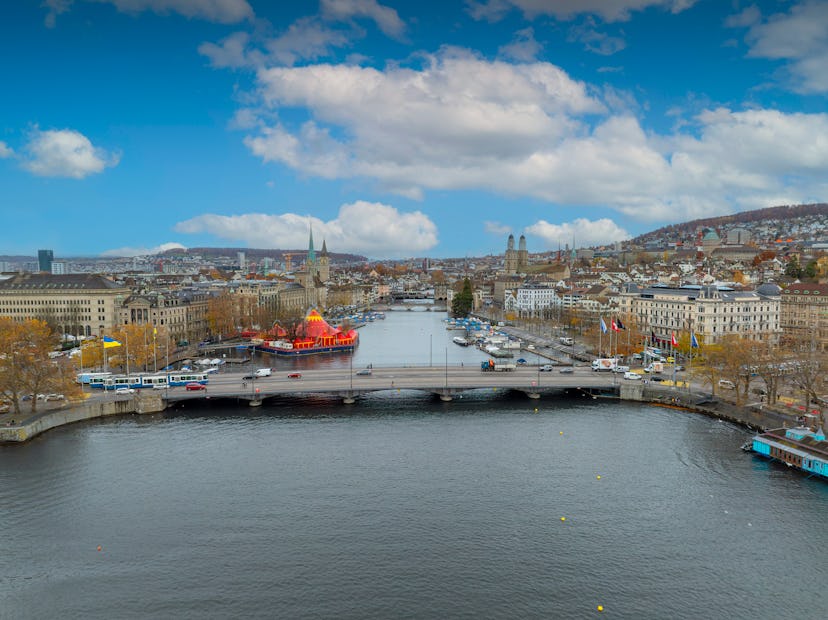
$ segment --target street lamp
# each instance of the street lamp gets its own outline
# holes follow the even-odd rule
[[[448,349],[446,346],[445,353],[445,386],[447,389],[448,385]]]

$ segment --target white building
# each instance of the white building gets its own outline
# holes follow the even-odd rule
[[[740,291],[712,286],[656,287],[641,289],[633,284],[625,286],[618,299],[621,316],[626,317],[645,338],[655,333],[656,337],[668,340],[674,331],[678,337],[681,333],[693,332],[707,343],[717,342],[724,336],[734,334],[747,339],[777,341],[781,333],[780,322],[781,291],[775,284],[765,284],[752,291]]]

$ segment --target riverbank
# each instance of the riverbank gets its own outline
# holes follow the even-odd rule
[[[65,403],[57,407],[41,411],[16,414],[11,412],[0,415],[0,443],[20,443],[25,442],[51,429],[77,422],[110,416],[155,413],[165,410],[165,403],[159,394],[138,392],[132,397],[115,400],[88,400],[71,403]]]

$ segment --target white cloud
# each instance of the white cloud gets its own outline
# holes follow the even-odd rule
[[[101,4],[112,4],[121,12],[137,14],[149,10],[161,15],[165,15],[169,13],[177,13],[186,17],[227,24],[240,22],[246,20],[252,20],[254,16],[253,10],[246,0],[85,0]],[[44,20],[47,28],[55,28],[57,16],[68,11],[73,4],[75,0],[46,0],[41,4],[49,10]]]
[[[592,221],[584,218],[579,218],[571,222],[556,224],[552,224],[544,220],[540,220],[534,224],[526,228],[526,233],[539,237],[551,248],[571,243],[576,247],[602,245],[631,238],[630,234],[611,220],[606,218]]]
[[[0,159],[12,157],[14,155],[14,151],[4,142],[0,140]]]
[[[789,13],[770,16],[765,22],[753,24],[748,33],[747,40],[751,47],[749,56],[789,61],[788,69],[793,89],[805,93],[828,93],[828,3],[824,2],[809,1],[792,6]]]
[[[571,19],[577,15],[584,14],[596,15],[608,22],[628,20],[633,12],[655,7],[666,9],[674,13],[680,12],[692,6],[696,0],[479,0],[466,0],[468,11],[474,19],[485,19],[491,21],[497,21],[513,8],[519,9],[527,18],[531,19],[539,15],[547,15],[562,19]]]
[[[379,4],[376,0],[321,0],[321,6],[322,14],[329,19],[342,20],[347,20],[358,17],[368,18],[374,21],[383,33],[391,37],[399,38],[404,34],[405,24],[400,18],[396,10]]]
[[[252,19],[254,15],[253,10],[246,0],[91,0],[96,2],[113,4],[120,11],[130,13],[138,13],[149,10],[159,14],[177,13],[189,18],[196,18],[226,24]]]
[[[102,172],[105,168],[117,165],[120,156],[94,146],[86,136],[74,130],[68,129],[42,131],[36,128],[32,133],[25,149],[26,154],[23,165],[27,170],[39,176],[68,177],[80,179],[90,175]]]
[[[498,222],[490,221],[484,221],[484,228],[487,233],[498,235],[504,235],[508,234],[512,232],[512,228],[509,226]]]
[[[45,0],[41,5],[49,10],[44,20],[44,25],[48,28],[54,28],[56,24],[56,20],[57,16],[68,11],[74,0]]]
[[[577,41],[583,44],[586,50],[602,55],[611,55],[623,50],[626,46],[626,42],[621,37],[614,37],[597,30],[597,25],[595,19],[590,16],[585,19],[583,23],[573,26],[570,30],[568,37],[568,41]]]
[[[100,256],[111,257],[149,256],[159,254],[168,250],[175,249],[186,249],[185,245],[175,242],[168,242],[152,248],[140,247],[125,247],[103,251]]]
[[[428,216],[418,211],[403,213],[388,205],[358,201],[340,206],[337,218],[326,222],[318,219],[291,213],[276,215],[256,213],[231,216],[205,214],[179,223],[174,227],[177,232],[193,234],[207,233],[229,241],[245,243],[248,247],[285,249],[303,247],[307,244],[309,227],[312,226],[315,238],[325,240],[330,251],[348,252],[378,256],[409,256],[423,253],[437,244],[437,228]]]
[[[509,44],[499,47],[499,53],[501,56],[522,62],[527,62],[534,61],[542,49],[542,45],[534,39],[534,31],[531,27],[517,31],[513,41]]]
[[[304,110],[311,119],[293,127],[284,119],[276,125],[261,115],[245,142],[252,152],[266,161],[279,163],[305,174],[331,179],[365,179],[384,190],[419,199],[428,189],[489,191],[511,196],[528,196],[559,205],[608,207],[640,220],[673,221],[768,205],[768,196],[786,195],[806,200],[824,200],[826,182],[819,173],[828,168],[828,116],[821,114],[788,114],[771,110],[711,110],[673,128],[674,133],[661,135],[645,131],[636,118],[636,101],[627,93],[595,88],[574,80],[556,66],[542,62],[517,64],[479,59],[467,52],[448,48],[425,58],[421,69],[390,66],[383,71],[372,68],[322,64],[259,71],[261,107],[275,117],[283,107]]]

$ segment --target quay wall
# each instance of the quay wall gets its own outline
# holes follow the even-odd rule
[[[39,412],[33,416],[23,415],[23,420],[19,423],[12,426],[0,426],[0,442],[7,442],[14,443],[25,442],[50,429],[73,423],[102,417],[132,414],[145,414],[159,412],[165,410],[165,403],[159,394],[145,394],[137,393],[135,397],[122,400],[87,402],[74,404],[58,409]]]

